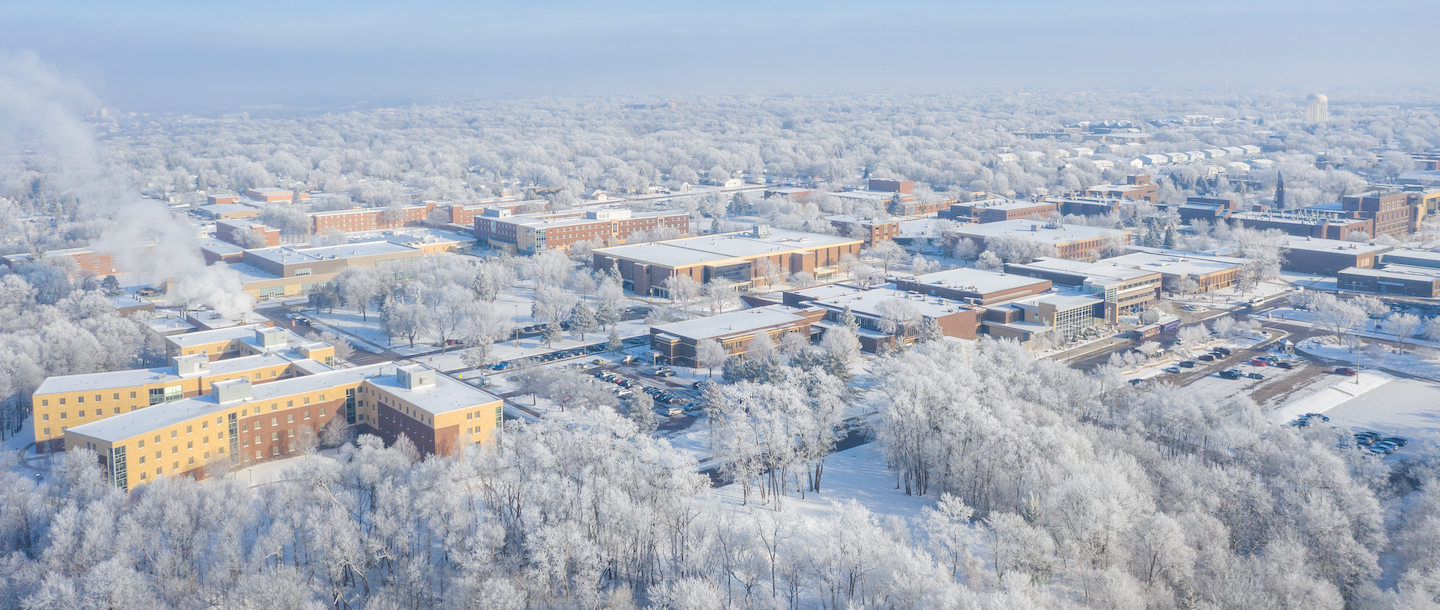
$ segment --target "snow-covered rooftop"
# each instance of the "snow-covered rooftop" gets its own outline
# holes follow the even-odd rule
[[[1101,227],[1061,224],[1051,225],[1043,221],[1021,219],[973,225],[961,225],[955,228],[955,233],[978,239],[1011,235],[1038,242],[1059,245],[1082,241],[1126,235],[1130,232]]]
[[[778,305],[772,305],[667,324],[652,327],[652,331],[697,340],[703,340],[752,332],[756,330],[803,322],[806,318],[798,314],[801,309]]]
[[[964,267],[915,276],[912,280],[917,283],[959,290],[963,289],[982,294],[987,294],[1015,289],[1042,283],[1047,281],[1021,275]]]
[[[788,253],[797,251],[831,247],[843,244],[859,244],[861,240],[852,238],[771,228],[767,237],[756,237],[750,232],[732,233],[605,248],[594,250],[604,255],[673,268],[713,263],[756,256]]]
[[[890,286],[875,288],[865,291],[813,302],[818,305],[837,310],[842,310],[848,306],[854,314],[878,318],[882,317],[881,305],[887,301],[897,300],[910,302],[921,315],[931,318],[939,318],[972,308],[963,303],[942,298],[909,293]]]

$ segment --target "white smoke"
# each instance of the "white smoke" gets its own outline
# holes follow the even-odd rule
[[[242,290],[240,276],[223,265],[207,266],[198,246],[197,231],[188,221],[176,217],[160,202],[145,199],[104,169],[91,128],[78,118],[81,114],[99,108],[99,102],[85,87],[60,75],[31,52],[11,55],[0,51],[0,147],[29,148],[53,157],[54,173],[47,177],[60,188],[75,195],[90,213],[113,220],[91,247],[115,255],[118,267],[155,286],[170,282],[168,297],[173,304],[203,304],[228,317],[238,317],[251,309],[254,299]]]

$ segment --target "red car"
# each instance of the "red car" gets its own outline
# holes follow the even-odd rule
[[[1336,369],[1335,368],[1335,373],[1342,375],[1349,376],[1355,376],[1357,373],[1356,369],[1348,367],[1341,367]]]
[[[1267,361],[1260,359],[1252,359],[1250,362],[1251,365],[1256,366],[1268,366],[1269,363]]]

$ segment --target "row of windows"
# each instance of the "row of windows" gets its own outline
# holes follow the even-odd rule
[[[103,402],[103,395],[97,393],[94,397],[94,402]],[[76,396],[78,405],[85,403],[85,396]],[[49,399],[41,399],[41,407],[49,407]],[[134,391],[129,392],[129,399],[136,399],[138,394]],[[58,404],[62,406],[66,404],[66,398],[62,397],[58,399]],[[112,393],[112,400],[120,400],[120,393]]]

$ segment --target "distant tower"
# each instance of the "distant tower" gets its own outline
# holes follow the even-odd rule
[[[1285,207],[1285,188],[1283,176],[1282,172],[1278,177],[1274,200],[1276,210],[1283,210]]]
[[[1328,98],[1324,94],[1314,93],[1307,97],[1307,102],[1305,119],[1307,123],[1313,124],[1328,121]]]

